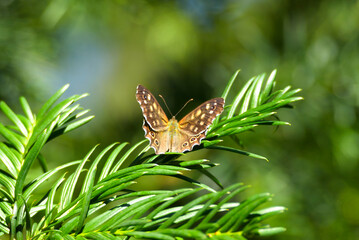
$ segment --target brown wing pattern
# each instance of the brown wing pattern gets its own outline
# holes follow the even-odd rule
[[[150,140],[150,146],[154,149],[156,154],[161,154],[165,153],[168,149],[169,142],[170,140],[169,136],[168,131],[165,131],[157,132],[151,129],[148,123],[144,120],[143,123],[143,128],[145,132],[145,137]]]
[[[190,136],[196,136],[206,131],[216,117],[217,116],[222,113],[224,106],[224,98],[215,98],[205,102],[192,111],[184,117],[179,121],[179,130],[184,133]]]
[[[150,128],[156,131],[163,131],[167,129],[168,127],[168,119],[165,113],[151,92],[141,85],[137,86],[136,94],[136,98],[142,110],[145,120],[148,124]]]
[[[180,131],[179,131],[173,136],[169,150],[171,152],[181,152],[190,151],[192,150],[194,146],[199,145],[202,139],[205,138],[205,132],[203,132],[199,134],[194,136],[190,136]]]

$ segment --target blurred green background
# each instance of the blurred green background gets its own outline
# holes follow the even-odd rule
[[[162,94],[174,113],[190,98],[196,99],[179,115],[183,115],[203,101],[221,94],[227,81],[238,68],[242,70],[234,87],[237,91],[252,76],[278,68],[277,80],[279,89],[289,85],[304,90],[300,93],[306,100],[296,103],[294,110],[280,110],[279,115],[282,120],[292,123],[292,127],[261,127],[252,132],[240,135],[244,149],[270,158],[270,163],[233,154],[213,151],[200,151],[192,154],[191,158],[207,158],[222,165],[212,170],[226,185],[236,182],[243,182],[253,186],[247,194],[266,192],[274,193],[273,205],[282,205],[288,207],[288,211],[280,216],[270,220],[271,225],[287,227],[288,231],[272,239],[359,239],[359,133],[358,129],[359,101],[359,1],[321,0],[314,1],[226,0],[131,1],[19,0],[0,0],[0,98],[8,103],[12,108],[19,110],[18,96],[24,95],[36,111],[47,98],[66,83],[71,84],[66,96],[87,92],[92,94],[83,101],[83,106],[91,109],[96,118],[89,124],[48,144],[45,154],[51,167],[82,157],[94,145],[100,142],[102,147],[116,141],[135,143],[143,139],[141,111],[135,99],[135,87],[140,83],[150,89],[155,95]],[[152,180],[151,188],[174,188],[175,182]],[[40,169],[35,166],[34,175],[40,173]]]

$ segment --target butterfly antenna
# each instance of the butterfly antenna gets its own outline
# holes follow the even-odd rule
[[[183,106],[174,116],[177,116],[178,113],[182,111],[187,104],[192,101],[194,100],[192,98],[188,100]]]
[[[159,95],[159,96],[163,101],[167,109],[172,116],[173,116],[173,115],[168,106],[165,100],[162,95]]]

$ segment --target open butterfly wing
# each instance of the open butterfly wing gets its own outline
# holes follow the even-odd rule
[[[165,113],[151,92],[141,85],[137,86],[136,94],[136,98],[142,110],[145,120],[148,124],[150,128],[156,131],[163,131],[167,129],[168,127],[168,119]]]
[[[196,136],[206,131],[216,117],[217,116],[222,113],[224,106],[224,98],[215,98],[205,102],[189,113],[179,121],[179,130],[190,136]]]
[[[169,148],[170,137],[168,133],[168,131],[163,131],[157,132],[151,129],[151,128],[147,122],[145,120],[143,123],[143,128],[145,132],[145,137],[150,140],[150,146],[154,149],[156,154],[162,154],[166,152]]]
[[[176,132],[176,133],[172,139],[171,143],[169,147],[169,151],[172,152],[181,152],[190,151],[192,150],[194,146],[199,145],[202,139],[205,138],[205,132],[200,133],[195,136],[191,136],[180,130],[181,131]]]

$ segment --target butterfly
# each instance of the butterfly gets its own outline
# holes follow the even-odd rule
[[[145,136],[150,142],[150,146],[154,149],[156,154],[162,154],[168,151],[180,153],[187,151],[191,151],[195,145],[199,145],[202,139],[206,137],[207,130],[217,116],[222,113],[224,106],[224,98],[216,98],[206,101],[189,113],[179,121],[176,120],[174,115],[169,121],[165,113],[151,92],[141,85],[137,85],[136,98],[141,107],[144,119],[143,124],[143,128],[145,132]]]

